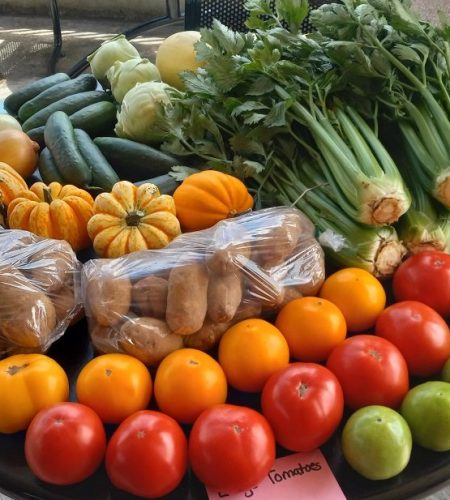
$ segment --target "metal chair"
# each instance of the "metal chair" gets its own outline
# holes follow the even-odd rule
[[[248,31],[245,25],[248,14],[244,7],[244,0],[186,0],[185,15],[185,30],[197,30],[202,27],[211,27],[213,19],[217,19],[230,28],[235,31]],[[306,33],[313,29],[308,16],[302,24],[302,32]],[[309,0],[310,7],[313,9],[330,2],[322,0]],[[270,0],[271,7],[274,8],[275,4],[275,0]]]

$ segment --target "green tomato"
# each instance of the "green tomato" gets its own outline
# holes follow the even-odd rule
[[[449,358],[444,365],[441,374],[441,379],[446,382],[450,382],[450,358]]]
[[[423,447],[436,451],[446,451],[450,450],[450,383],[441,381],[430,381],[418,385],[409,391],[402,402],[401,413],[408,423],[412,433],[413,441]]]
[[[342,435],[342,450],[345,458],[353,469],[366,478],[373,480],[381,480],[390,478],[402,472],[409,462],[412,448],[412,439],[410,430],[404,418],[396,411],[388,407],[377,405],[372,405],[361,408],[351,415],[344,427]]]

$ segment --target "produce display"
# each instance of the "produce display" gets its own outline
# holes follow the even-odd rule
[[[82,290],[93,343],[100,352],[123,352],[134,355],[150,366],[156,365],[172,351],[185,345],[205,350],[211,349],[230,325],[246,318],[259,316],[262,312],[275,312],[287,301],[305,294],[314,294],[321,286],[325,274],[323,252],[313,234],[313,226],[298,210],[281,207],[252,212],[232,219],[226,219],[209,229],[184,234],[176,238],[164,249],[132,253],[115,260],[94,259],[84,265],[82,280]],[[161,214],[159,226],[163,231],[166,222]],[[90,228],[95,221],[95,216],[89,223]],[[110,214],[106,220],[113,222]],[[122,231],[119,236],[126,238]]]
[[[192,496],[192,481],[221,494],[255,494],[258,484],[274,472],[276,457],[322,449],[346,495],[350,484],[398,486],[407,471],[417,472],[419,453],[427,452],[427,462],[450,454],[450,89],[449,26],[437,27],[416,18],[406,0],[355,0],[325,5],[309,13],[315,30],[306,36],[298,31],[309,10],[307,0],[277,0],[273,9],[266,0],[246,1],[248,32],[234,32],[216,20],[211,28],[168,36],[161,44],[153,63],[122,35],[105,42],[88,57],[90,71],[73,79],[61,72],[38,80],[6,97],[0,123],[0,443],[6,433],[23,446],[22,460],[43,487],[90,485],[91,477],[102,477],[106,487],[150,499],[167,495]],[[81,330],[89,357],[68,378],[58,346]]]

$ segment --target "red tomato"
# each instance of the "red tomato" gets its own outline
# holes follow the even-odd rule
[[[384,310],[377,320],[375,330],[376,334],[388,340],[398,347],[407,362],[409,373],[416,376],[426,377],[437,374],[441,371],[446,361],[450,356],[450,330],[444,319],[434,310],[421,302],[413,301],[403,301],[390,306]]]
[[[37,477],[43,481],[57,485],[69,485],[82,481],[94,473],[103,461],[106,447],[106,436],[102,422],[96,413],[88,407],[79,403],[65,402],[52,405],[42,410],[36,414],[26,432],[25,445],[25,455],[28,466]]]
[[[425,303],[436,311],[445,318],[450,317],[450,255],[443,252],[435,251],[423,251],[406,259],[398,268],[394,274],[393,279],[393,292],[396,301],[413,300]]]
[[[289,450],[296,451],[310,451],[319,447],[329,439],[339,425],[343,415],[344,406],[342,389],[335,375],[325,367],[319,364],[296,362],[270,376],[263,389],[261,400],[263,414],[271,425],[278,443]]]
[[[265,417],[251,408],[227,404],[219,404],[203,411],[194,423],[189,437],[189,457],[193,471],[205,485],[214,490],[230,493],[240,492],[251,489],[265,478],[274,464],[276,447],[273,433]]]
[[[179,424],[171,417],[160,412],[149,410],[143,410],[135,413],[124,420],[116,430],[109,441],[106,453],[106,468],[107,474],[113,484],[118,488],[132,494],[148,498],[155,498],[168,494],[180,484],[187,469],[187,439]]]
[[[350,408],[354,410],[364,406],[373,405],[380,405],[395,408],[400,405],[409,388],[408,368],[405,359],[397,347],[386,339],[374,335],[362,334],[348,338],[331,352],[326,365],[338,378],[344,393],[344,403]]]

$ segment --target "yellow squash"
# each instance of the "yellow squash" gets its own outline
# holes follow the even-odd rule
[[[174,238],[180,234],[180,225],[176,215],[175,203],[172,197],[166,194],[161,195],[156,185],[147,183],[137,186],[127,181],[120,181],[114,185],[111,193],[103,193],[97,196],[94,205],[94,215],[88,223],[88,233],[92,240],[95,251],[100,257],[117,257],[139,250],[163,248]]]
[[[37,182],[28,189],[21,192],[11,202],[8,207],[8,221],[10,229],[20,229],[27,230],[42,237],[65,240],[71,245],[74,251],[78,251],[90,245],[90,239],[87,232],[87,224],[93,213],[93,198],[88,192],[72,185],[63,186],[55,181],[47,185],[41,182]]]

